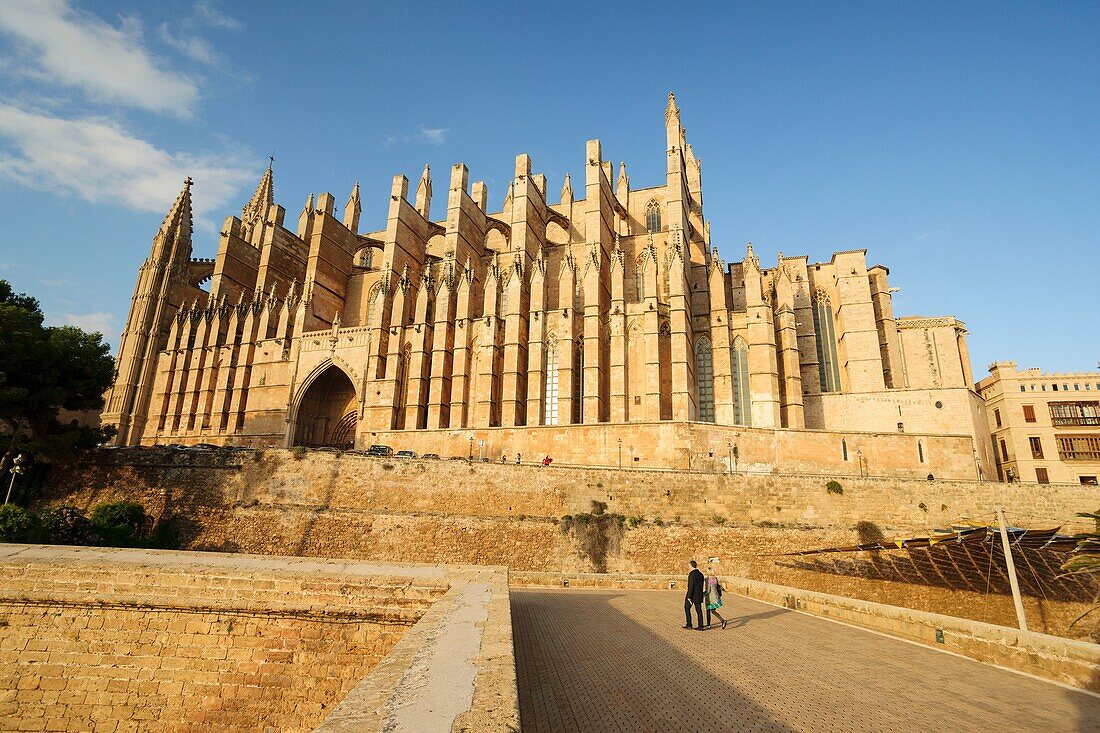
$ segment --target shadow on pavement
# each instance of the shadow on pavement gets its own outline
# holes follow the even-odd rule
[[[727,682],[700,668],[697,661],[611,605],[623,594],[564,593],[546,596],[513,590],[511,601],[521,724],[524,733],[571,731],[760,731],[792,733],[796,730],[781,722]],[[668,627],[690,638],[684,641],[704,647],[716,637],[681,629],[682,619],[673,605]]]
[[[776,609],[774,610],[744,616],[729,618],[729,623],[726,630],[743,627],[755,620],[763,620],[793,612],[785,609]]]

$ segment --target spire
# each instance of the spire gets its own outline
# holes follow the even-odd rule
[[[666,109],[665,114],[667,149],[682,149],[682,144],[683,132],[680,119],[680,111],[677,105],[674,93],[670,92]]]
[[[190,188],[194,181],[188,176],[184,182],[184,186],[163,222],[154,240],[154,254],[159,258],[167,256],[173,259],[191,259],[191,240],[193,228],[192,202]]]
[[[308,237],[308,229],[309,221],[314,208],[314,194],[310,193],[308,198],[299,217],[297,232],[298,237],[304,240]]]
[[[619,171],[616,187],[616,194],[621,201],[625,202],[628,197],[630,188],[628,175],[627,177],[625,162],[620,162]]]
[[[505,213],[510,211],[513,199],[513,189],[514,181],[511,181],[508,186],[502,210]]]
[[[560,202],[563,206],[568,205],[573,203],[573,191],[571,184],[570,175],[566,173],[563,184]]]
[[[344,212],[343,223],[348,229],[354,233],[358,233],[358,227],[361,210],[359,184],[357,180],[345,206]]]
[[[675,95],[674,93],[670,91],[668,97],[668,102],[665,113],[666,123],[671,117],[675,117],[679,122],[679,116],[680,112],[676,102]]]
[[[430,220],[430,209],[432,194],[432,187],[430,173],[430,167],[426,163],[416,191],[415,208],[425,220]]]
[[[264,173],[252,197],[242,210],[242,221],[246,224],[251,224],[256,220],[263,217],[274,202],[273,183],[273,174],[271,162]]]

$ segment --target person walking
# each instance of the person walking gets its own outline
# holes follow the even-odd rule
[[[696,560],[689,561],[690,569],[687,580],[687,591],[685,595],[684,607],[686,621],[684,629],[692,629],[691,610],[694,606],[698,624],[695,630],[704,631],[702,605],[704,598],[704,589],[705,581],[704,574],[699,570]]]
[[[521,454],[517,452],[516,457],[516,465],[521,465]]]
[[[716,575],[713,567],[708,567],[708,570],[704,585],[704,590],[706,613],[706,626],[710,627],[712,624],[711,620],[712,614],[721,622],[721,628],[725,630],[727,622],[717,610],[724,604],[722,600],[723,590],[722,586]]]
[[[550,464],[551,460],[548,454],[543,458],[542,465],[547,468]]]

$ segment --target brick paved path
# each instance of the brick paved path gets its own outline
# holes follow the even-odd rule
[[[522,728],[525,733],[573,731],[667,731],[852,732],[1029,731],[1100,731],[1100,698],[954,656],[746,599],[727,597],[728,630],[683,631],[682,592],[512,589],[511,593]]]

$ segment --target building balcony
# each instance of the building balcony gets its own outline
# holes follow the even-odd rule
[[[1100,427],[1100,416],[1077,416],[1073,417],[1052,417],[1051,422],[1054,427]]]

